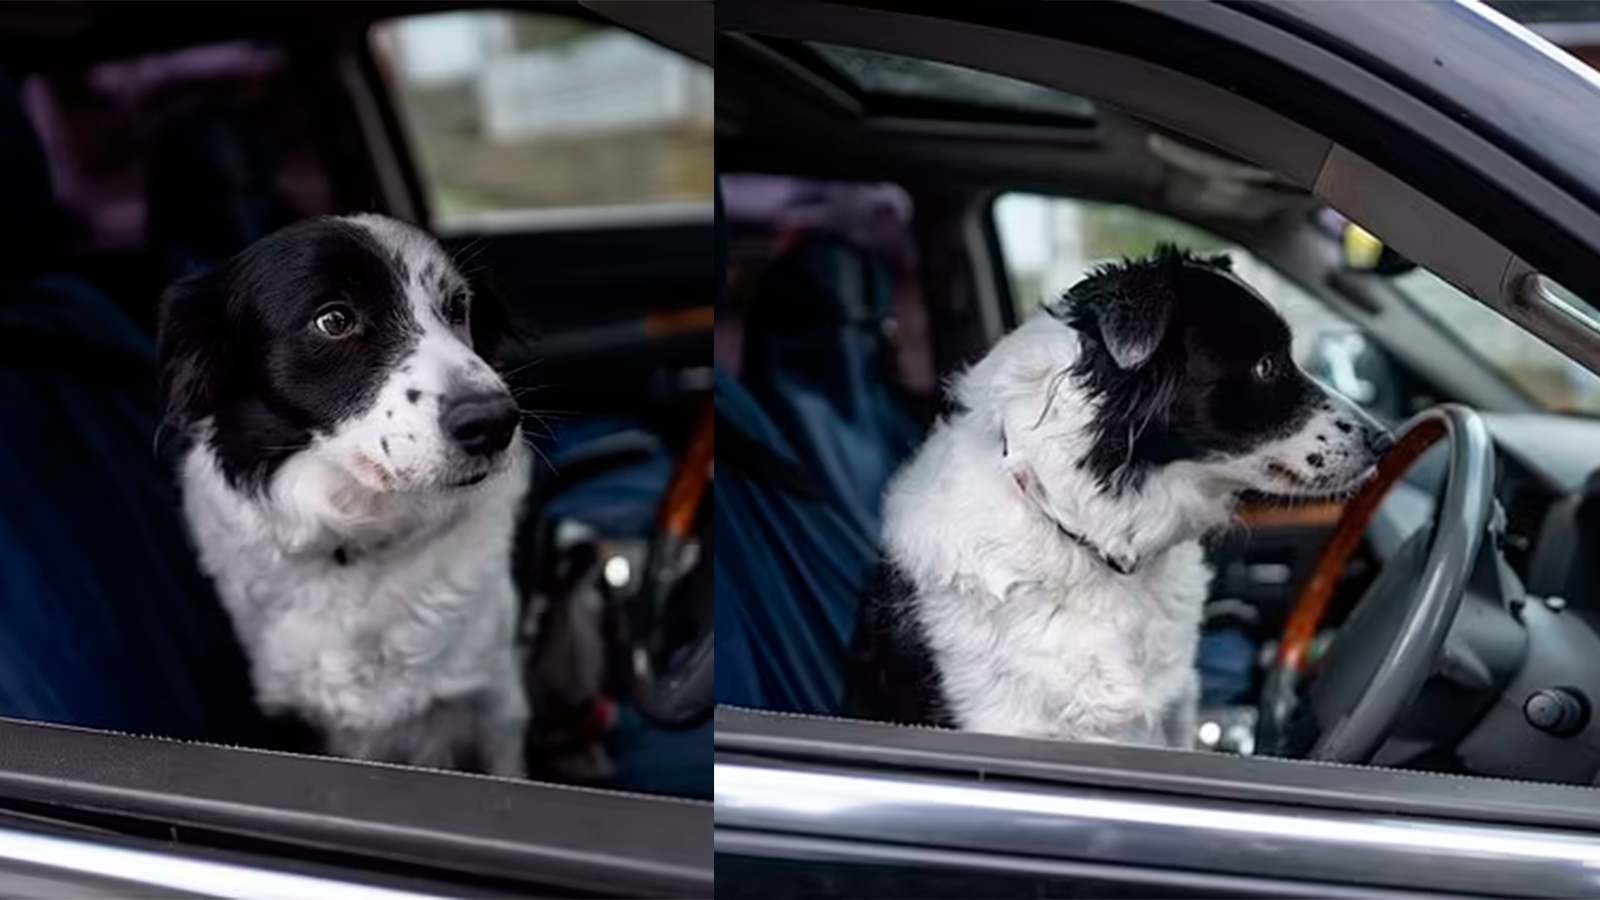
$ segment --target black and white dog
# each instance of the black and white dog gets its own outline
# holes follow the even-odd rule
[[[1290,356],[1290,330],[1272,308],[1232,273],[1226,257],[1200,258],[1165,246],[1149,259],[1102,267],[1002,341],[953,384],[957,412],[940,424],[888,488],[885,512],[885,566],[866,600],[851,686],[853,713],[867,717],[1040,738],[1190,746],[1198,687],[1195,657],[1210,575],[1198,538],[1230,521],[1235,500],[1245,490],[1300,497],[1345,493],[1360,483],[1391,442],[1381,426],[1304,375]]]
[[[511,574],[512,533],[530,473],[528,449],[520,439],[520,413],[505,383],[483,358],[508,323],[504,308],[475,291],[436,242],[421,231],[382,216],[364,215],[303,221],[262,239],[213,272],[179,281],[163,297],[160,327],[161,380],[169,418],[190,440],[181,464],[184,509],[204,569],[213,580],[250,660],[257,701],[265,712],[310,724],[321,751],[341,756],[520,775],[528,711],[515,644],[517,602]]]

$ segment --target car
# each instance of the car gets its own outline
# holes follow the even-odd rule
[[[1600,761],[1593,521],[1600,437],[1600,76],[1514,21],[1550,5],[1428,3],[771,4],[723,0],[717,7],[717,131],[729,270],[718,315],[717,680],[715,831],[719,896],[1200,896],[1589,895],[1600,853]],[[941,409],[940,383],[1101,259],[1148,251],[1161,240],[1222,254],[1291,322],[1299,364],[1397,430],[1400,443],[1375,482],[1349,502],[1243,506],[1242,525],[1207,548],[1215,571],[1202,645],[1203,708],[1192,751],[1053,742],[847,719],[841,709],[860,586],[875,563],[881,490]]]
[[[674,4],[672,12],[613,2],[410,3],[22,4],[0,8],[0,244],[0,655],[0,893],[9,896],[590,896],[707,896],[711,891],[711,605],[708,489],[714,246],[711,4]],[[186,542],[174,487],[176,440],[157,412],[154,334],[163,287],[304,216],[375,211],[428,228],[464,268],[488,273],[524,334],[500,362],[523,406],[539,469],[517,539],[516,573],[524,597],[529,690],[539,708],[528,781],[274,752],[254,711],[242,657]]]

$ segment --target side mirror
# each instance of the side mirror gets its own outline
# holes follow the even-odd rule
[[[1413,270],[1416,265],[1385,244],[1377,237],[1354,223],[1346,222],[1342,225],[1341,244],[1343,266],[1349,270],[1388,276],[1401,274]]]

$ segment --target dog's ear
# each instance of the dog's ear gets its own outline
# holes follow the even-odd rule
[[[187,275],[170,285],[161,296],[158,331],[159,385],[167,421],[180,426],[187,426],[215,412],[223,392],[230,365],[238,365],[233,357],[234,329],[230,322],[222,276],[213,271]]]
[[[1064,299],[1072,311],[1071,323],[1080,328],[1092,328],[1118,367],[1125,370],[1137,369],[1150,359],[1165,337],[1176,306],[1176,280],[1160,267],[1141,263],[1102,270],[1074,286]]]
[[[1103,266],[1071,288],[1062,298],[1048,308],[1051,313],[1067,320],[1073,327],[1096,334],[1116,365],[1122,370],[1135,370],[1144,365],[1161,345],[1171,327],[1178,301],[1177,291],[1183,265],[1191,263],[1227,270],[1229,260],[1198,259],[1169,245],[1163,245],[1148,259],[1122,262]]]
[[[474,349],[485,359],[492,362],[495,356],[508,345],[522,342],[528,337],[516,320],[506,299],[487,270],[480,270],[466,276],[471,292],[470,331]]]

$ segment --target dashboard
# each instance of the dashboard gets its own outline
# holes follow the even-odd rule
[[[1557,415],[1482,413],[1496,446],[1497,495],[1506,515],[1504,555],[1531,592],[1543,596],[1559,594],[1580,583],[1574,581],[1587,536],[1594,531],[1587,520],[1590,475],[1600,469],[1600,420]],[[1439,445],[1425,454],[1386,499],[1369,532],[1370,546],[1380,561],[1387,561],[1405,539],[1431,520],[1447,469],[1446,447]]]

